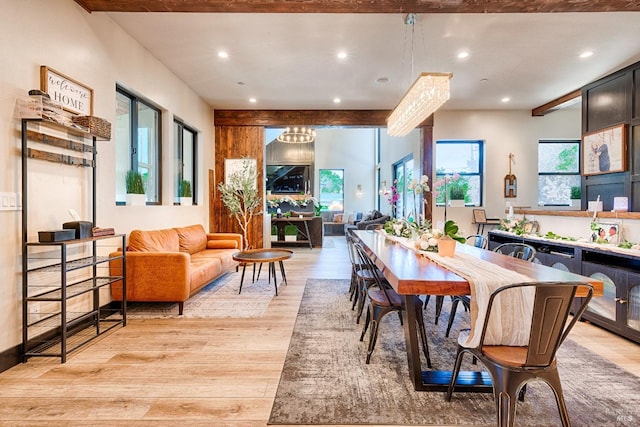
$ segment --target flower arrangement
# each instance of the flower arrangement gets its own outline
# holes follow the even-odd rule
[[[429,180],[428,176],[422,175],[419,181],[412,179],[407,188],[413,193],[414,205],[417,211],[416,214],[419,219],[419,226],[424,222],[424,216],[428,210],[429,200],[429,194],[431,190],[428,184]],[[416,199],[418,195],[422,196],[422,201],[424,208],[420,213]]]
[[[522,218],[504,218],[500,219],[500,224],[498,229],[504,231],[505,231],[519,235],[525,234],[525,225],[527,221],[525,216]]]
[[[418,227],[416,223],[408,221],[404,219],[397,219],[393,218],[384,224],[384,231],[389,235],[398,237],[411,238],[413,235],[414,231],[418,231]]]
[[[444,239],[455,240],[462,243],[466,242],[465,238],[458,235],[459,229],[458,225],[452,219],[446,222],[443,230],[435,228],[430,228],[430,225],[425,227],[420,227],[415,223],[407,221],[403,219],[391,219],[384,224],[384,230],[388,235],[410,239],[417,235],[414,241],[415,248],[419,250],[434,252],[438,251],[438,244],[439,240]]]
[[[283,203],[288,203],[293,207],[297,206],[301,206],[306,207],[309,203],[313,203],[316,207],[320,206],[317,198],[305,194],[305,197],[302,199],[296,200],[289,196],[283,196],[279,198],[268,198],[267,203],[269,208],[275,208],[279,207]]]
[[[388,201],[390,204],[392,211],[394,217],[396,215],[395,214],[399,197],[397,185],[398,182],[396,178],[393,182],[393,184],[390,188],[390,192],[388,196]]]

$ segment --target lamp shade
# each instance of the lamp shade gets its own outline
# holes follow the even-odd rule
[[[404,136],[421,123],[445,103],[450,98],[450,80],[453,74],[451,73],[422,73],[410,88],[393,111],[387,120],[387,131],[390,136]]]

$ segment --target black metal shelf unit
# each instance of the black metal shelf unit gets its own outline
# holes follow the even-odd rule
[[[126,254],[115,250],[125,247],[125,234],[117,234],[64,241],[44,242],[28,242],[28,177],[29,159],[33,158],[92,168],[91,180],[92,222],[96,222],[96,136],[79,129],[42,119],[22,119],[21,137],[22,141],[22,299],[22,330],[23,334],[22,353],[24,363],[31,357],[59,357],[62,363],[66,362],[68,354],[108,331],[118,326],[126,326],[126,291],[116,307],[109,302],[109,286],[119,281],[126,290]],[[29,141],[34,132],[28,129],[31,122],[39,124],[41,130],[55,130],[79,137],[85,142],[69,141],[72,150],[92,153],[92,159],[84,159],[79,164],[73,155],[68,156],[57,150],[54,157],[49,157],[46,150],[29,147]],[[108,263],[112,260],[120,260],[116,269]],[[58,141],[63,139],[51,137]]]

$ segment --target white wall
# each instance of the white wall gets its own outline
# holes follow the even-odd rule
[[[315,157],[315,176],[318,177],[319,169],[344,169],[344,211],[348,213],[367,211],[373,209],[376,194],[375,181],[375,136],[378,129],[370,128],[316,128]],[[362,194],[358,195],[356,189],[358,184],[362,185]],[[318,183],[316,178],[314,194],[318,194]]]
[[[434,116],[434,145],[438,140],[457,139],[466,139],[481,140],[485,141],[485,182],[483,207],[487,212],[487,217],[500,218],[505,216],[506,203],[510,202],[514,206],[528,206],[533,209],[537,209],[537,183],[538,139],[581,139],[581,109],[568,109],[554,112],[543,117],[532,117],[530,111],[452,111],[440,110]],[[476,230],[472,225],[472,208],[447,208],[447,218],[456,220],[465,233],[470,234]],[[508,155],[513,152],[515,162],[512,166],[512,173],[518,178],[517,198],[504,198],[504,177],[509,171]],[[434,208],[434,224],[444,218],[444,208]]]
[[[208,187],[208,170],[213,168],[213,113],[206,103],[103,13],[89,14],[71,0],[3,0],[0,18],[0,50],[3,54],[0,71],[0,159],[4,167],[0,173],[0,192],[20,192],[21,184],[19,122],[13,116],[15,99],[40,86],[40,65],[46,65],[94,89],[94,114],[115,124],[115,86],[117,82],[149,99],[161,107],[163,114],[163,205],[140,207],[115,206],[115,142],[100,142],[98,147],[97,186],[97,226],[114,227],[118,233],[126,233],[136,228],[146,229],[161,228],[198,223],[208,225],[208,198],[205,192]],[[37,230],[60,229],[63,222],[71,220],[67,209],[74,208],[83,218],[90,219],[89,170],[34,160],[29,162],[29,240],[37,240]],[[21,343],[21,211],[0,211],[0,232],[4,238],[0,249],[0,307],[0,352]],[[199,206],[187,207],[173,206],[173,154],[174,150],[172,121],[174,113],[199,131]]]

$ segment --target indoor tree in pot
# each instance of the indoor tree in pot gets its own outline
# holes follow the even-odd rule
[[[146,198],[144,180],[142,175],[139,171],[135,170],[128,170],[125,177],[126,191],[126,205],[146,205]]]
[[[187,180],[181,180],[179,184],[179,195],[180,205],[185,206],[191,206],[193,201],[192,196],[191,182]]]
[[[234,217],[238,223],[242,231],[245,250],[250,248],[248,233],[251,222],[253,217],[262,213],[259,209],[262,205],[262,199],[257,190],[257,172],[255,163],[248,159],[244,159],[242,163],[242,167],[238,170],[230,174],[227,178],[227,182],[218,184],[218,190],[220,191],[222,202],[230,210],[230,216]]]

